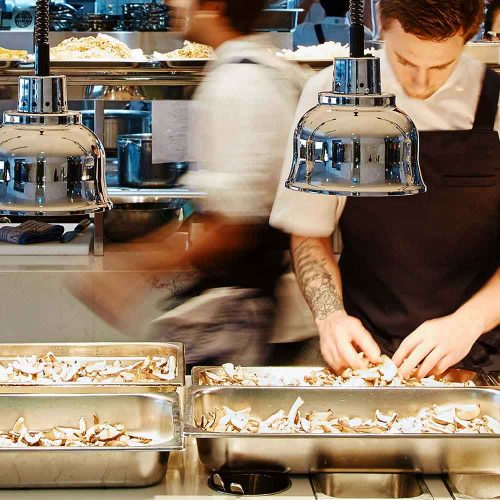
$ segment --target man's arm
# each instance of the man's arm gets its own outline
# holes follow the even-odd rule
[[[463,359],[469,352],[480,336],[490,331],[500,324],[500,266],[487,283],[470,300],[465,303],[451,315],[426,321],[403,341],[392,359],[399,366],[401,375],[405,377],[410,376],[413,370],[420,364],[416,377],[423,377],[429,374],[439,375]]]
[[[302,292],[315,318],[319,330],[321,351],[326,362],[338,373],[349,367],[356,369],[364,368],[367,364],[359,356],[358,351],[364,352],[370,361],[376,361],[381,353],[379,348],[369,333],[363,326],[359,320],[348,315],[343,308],[341,274],[333,253],[331,238],[308,238],[292,235],[291,242],[291,247],[295,273]]]

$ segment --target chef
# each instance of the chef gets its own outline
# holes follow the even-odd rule
[[[462,361],[468,367],[499,368],[500,322],[500,229],[499,218],[500,168],[499,119],[498,108],[500,77],[479,62],[463,55],[464,44],[478,32],[484,6],[482,0],[380,0],[378,6],[385,48],[381,58],[383,91],[396,94],[399,107],[409,114],[420,132],[420,162],[428,193],[398,198],[346,198],[288,191],[283,185],[292,161],[292,141],[290,137],[280,185],[271,217],[271,224],[291,234],[291,244],[296,276],[318,326],[321,352],[327,363],[338,372],[348,367],[361,368],[367,360],[375,360],[382,351],[392,355],[403,377],[408,377],[415,369],[418,377],[440,373]],[[316,105],[318,92],[332,89],[332,67],[311,78],[303,91],[296,117],[296,123],[305,112]],[[331,233],[342,238],[343,247],[339,262],[335,258]]]

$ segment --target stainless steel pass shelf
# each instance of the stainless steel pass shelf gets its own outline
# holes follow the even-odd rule
[[[160,189],[140,189],[121,187],[109,187],[108,192],[112,202],[116,205],[124,204],[165,203],[172,203],[180,206],[172,206],[172,208],[179,208],[188,200],[199,200],[205,198],[206,193],[199,191],[193,191],[184,187]]]

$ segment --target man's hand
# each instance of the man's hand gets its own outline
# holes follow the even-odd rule
[[[444,317],[430,320],[425,322],[407,337],[403,341],[393,357],[393,361],[399,368],[400,375],[404,378],[409,378],[416,367],[420,365],[416,375],[418,379],[431,374],[439,375],[463,359],[469,352],[481,333],[468,322],[463,320],[456,315],[450,315]]]
[[[367,367],[367,361],[362,359],[359,355],[360,352],[364,353],[367,359],[372,362],[376,362],[379,358],[381,354],[380,348],[369,333],[358,319],[348,315],[344,310],[333,313],[325,319],[316,321],[317,323],[320,335],[320,345],[322,354],[325,360],[334,371],[339,374],[349,367],[353,369],[362,369]]]

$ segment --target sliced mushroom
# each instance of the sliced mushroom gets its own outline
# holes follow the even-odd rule
[[[481,412],[479,403],[472,403],[474,404],[457,405],[455,409],[456,416],[463,420],[472,420],[475,418],[479,417]]]

